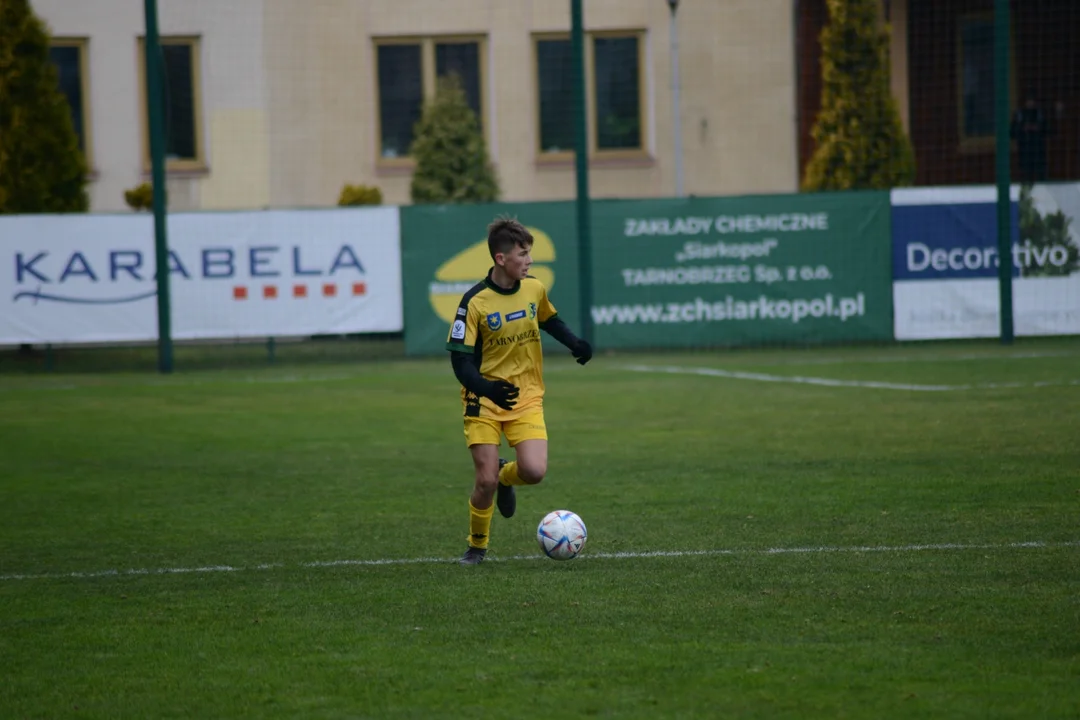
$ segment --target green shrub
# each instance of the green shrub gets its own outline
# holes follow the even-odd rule
[[[1070,229],[1073,219],[1060,210],[1043,214],[1035,206],[1031,185],[1022,185],[1018,204],[1019,214],[1019,232],[1021,244],[1032,248],[1029,252],[1042,252],[1047,253],[1054,248],[1062,248],[1065,252],[1065,261],[1060,266],[1046,261],[1040,264],[1030,263],[1021,271],[1024,277],[1042,276],[1047,277],[1064,277],[1080,271],[1080,244],[1072,236]]]
[[[383,200],[382,192],[379,187],[372,185],[355,185],[345,184],[342,189],[337,204],[340,206],[350,206],[381,205]]]
[[[124,198],[129,207],[136,211],[153,209],[153,195],[152,186],[149,182],[144,182],[124,192]]]

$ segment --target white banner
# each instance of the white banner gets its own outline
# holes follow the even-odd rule
[[[922,282],[918,281],[898,281],[894,283],[895,335],[897,340],[950,339],[963,338],[992,338],[1000,336],[999,303],[999,284],[997,280],[976,279]],[[1033,336],[1067,334],[1080,334],[1080,275],[1061,278],[1035,278],[1013,282],[1013,315],[1014,333],[1018,336]]]
[[[1000,335],[996,190],[992,187],[899,189],[892,192],[894,329],[896,340],[996,337]],[[1046,184],[1023,190],[1014,186],[1011,190],[1011,253],[1006,260],[1012,267],[1013,326],[1016,336],[1080,334],[1080,229],[1075,224],[1080,215],[1080,184]]]
[[[172,336],[176,339],[215,339],[402,331],[403,324],[399,211],[398,207],[171,214],[167,218]],[[0,344],[151,341],[158,337],[153,218],[148,214],[110,215],[0,216]]]

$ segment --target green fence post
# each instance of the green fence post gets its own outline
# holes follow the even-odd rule
[[[579,296],[581,316],[581,334],[589,343],[593,342],[593,333],[591,312],[592,298],[591,226],[588,169],[588,149],[584,54],[584,38],[582,0],[571,0],[572,42],[572,66],[575,125],[575,147],[577,226],[579,261]]]
[[[151,160],[156,264],[158,334],[158,368],[160,373],[171,373],[173,369],[173,357],[168,262],[168,247],[166,233],[166,200],[164,168],[165,140],[162,81],[164,73],[158,34],[156,0],[144,0],[146,33],[144,46],[150,154]]]
[[[1009,35],[1010,29],[1009,0],[995,0],[994,49],[996,152],[997,214],[997,230],[1000,321],[1000,339],[1002,344],[1011,344],[1014,336],[1012,293],[1011,210],[1010,185],[1010,127],[1009,56]]]

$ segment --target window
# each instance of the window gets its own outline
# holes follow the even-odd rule
[[[87,166],[92,167],[89,117],[89,98],[87,53],[88,41],[83,38],[53,38],[49,51],[50,59],[57,68],[59,88],[66,99],[70,109],[73,127],[78,138],[79,147],[86,159]]]
[[[959,100],[958,107],[958,125],[961,147],[979,151],[993,149],[995,125],[994,19],[992,14],[965,15],[958,19],[957,38],[957,80]],[[1016,87],[1014,41],[1010,38],[1009,80],[1010,108],[1015,106]]]
[[[378,70],[381,158],[394,158],[407,156],[412,140],[414,126],[421,114],[423,98],[421,45],[387,44],[378,46],[377,60]]]
[[[539,121],[539,149],[541,153],[572,152],[575,144],[573,106],[574,108],[571,42],[565,39],[540,39],[536,44]]]
[[[403,160],[409,163],[408,155],[414,136],[414,127],[421,115],[424,101],[434,98],[437,78],[455,74],[459,77],[468,103],[476,114],[482,128],[486,129],[484,119],[485,100],[484,96],[485,78],[483,70],[484,41],[479,38],[439,37],[433,38],[397,38],[376,40],[376,53],[379,133],[379,155],[381,164],[390,164]]]
[[[482,128],[483,120],[481,99],[480,64],[480,50],[478,42],[435,42],[436,77],[442,77],[452,74],[457,74],[462,83],[468,104],[477,115]]]
[[[586,77],[590,152],[597,155],[627,154],[639,155],[645,150],[643,72],[643,32],[591,33],[585,44],[585,71]],[[535,42],[538,103],[538,152],[549,157],[573,152],[574,138],[572,51],[570,39],[565,36],[538,37]]]
[[[961,138],[970,139],[993,136],[995,124],[994,109],[994,23],[992,17],[983,17],[960,19],[960,77],[961,101],[960,116]]]
[[[160,42],[163,73],[163,110],[166,168],[170,170],[205,170],[201,109],[200,44],[198,38],[184,37],[160,37]],[[139,83],[142,95],[144,164],[149,167],[149,125],[146,112],[146,99],[144,41],[141,37],[138,44]]]
[[[594,118],[597,150],[616,150],[639,149],[643,147],[642,136],[639,49],[638,36],[624,37],[597,37],[593,39]]]

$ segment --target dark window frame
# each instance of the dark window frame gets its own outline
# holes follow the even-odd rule
[[[201,36],[159,36],[159,44],[163,46],[189,46],[190,58],[190,85],[192,124],[192,145],[194,149],[193,157],[166,157],[166,172],[202,172],[207,170],[205,132],[202,101],[203,91],[202,77]],[[149,146],[149,121],[147,109],[145,62],[145,38],[140,36],[137,41],[137,59],[140,104],[143,169],[148,172],[151,166]],[[166,97],[165,102],[168,103],[170,94],[165,87]],[[170,112],[167,105],[165,112]]]
[[[93,170],[93,139],[91,109],[89,60],[89,37],[68,37],[58,36],[50,39],[50,53],[53,48],[75,48],[78,57],[79,91],[80,95],[78,108],[72,108],[73,119],[80,142],[80,147],[83,152],[88,170]],[[71,103],[71,98],[64,93],[67,100]],[[78,122],[73,118],[77,112]]]
[[[484,136],[490,147],[491,135],[489,116],[488,37],[481,34],[448,34],[450,35],[382,36],[372,38],[373,48],[374,83],[375,154],[377,165],[386,168],[399,167],[409,169],[416,163],[407,150],[402,154],[384,157],[383,134],[383,95],[380,81],[379,48],[390,45],[420,46],[421,74],[421,113],[425,104],[433,99],[436,91],[438,56],[438,46],[475,44],[477,66],[475,82],[479,107],[478,117]],[[468,88],[470,80],[462,77],[463,84]]]
[[[643,28],[586,32],[585,41],[585,71],[588,150],[591,159],[640,159],[649,157],[650,136],[649,97],[649,69],[647,61],[647,33]],[[633,38],[637,44],[637,69],[638,143],[637,147],[601,148],[598,125],[598,102],[596,82],[596,40],[622,39]],[[545,150],[542,144],[542,107],[540,42],[559,41],[570,43],[570,36],[566,33],[535,33],[532,38],[533,62],[532,74],[535,90],[534,97],[536,105],[534,116],[536,143],[535,151],[539,162],[566,162],[573,157],[574,147],[552,152]],[[573,102],[567,101],[566,105],[571,106]]]

